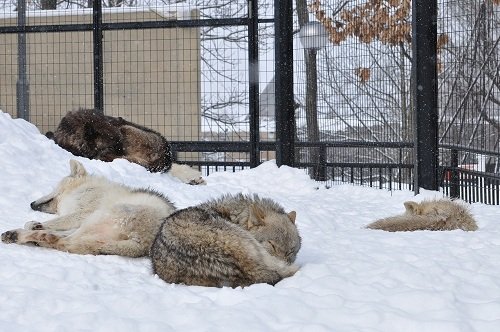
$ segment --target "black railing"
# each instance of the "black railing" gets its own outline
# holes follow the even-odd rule
[[[440,166],[440,177],[442,190],[448,196],[454,198],[459,198],[465,201],[472,202],[479,202],[496,205],[500,205],[500,179],[499,166],[500,154],[482,149],[471,148],[462,146],[444,144],[440,146],[445,151],[450,153],[441,153],[445,156],[449,156],[449,160],[443,160],[444,166]],[[470,160],[467,162],[461,162],[465,160]],[[482,159],[477,157],[482,155]]]
[[[379,142],[340,142],[320,142],[316,143],[306,142],[295,142],[296,156],[294,163],[295,167],[307,169],[315,167],[321,171],[321,178],[315,179],[322,182],[328,187],[336,183],[346,182],[371,187],[394,189],[413,189],[414,171],[414,164],[403,162],[403,150],[413,149],[413,143]],[[237,153],[252,153],[252,146],[251,142],[229,142],[207,141],[203,142],[195,141],[188,142],[182,141],[171,142],[174,155],[182,152]],[[381,148],[397,151],[397,162],[375,162],[371,161],[359,162],[335,161],[335,155],[328,155],[328,150],[335,149],[370,148]],[[252,167],[250,162],[230,160],[226,161],[187,161],[186,164],[199,167],[204,170],[207,175],[216,165],[216,169],[239,168],[243,169]],[[302,149],[319,148],[319,164],[306,160],[302,160],[298,157]],[[277,144],[273,142],[259,142],[259,151],[276,151]]]

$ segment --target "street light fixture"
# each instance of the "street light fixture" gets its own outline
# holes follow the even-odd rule
[[[301,27],[299,34],[300,41],[305,49],[313,49],[318,50],[325,47],[328,41],[328,37],[327,32],[324,26],[320,22],[316,21],[309,21]]]
[[[304,52],[306,79],[306,97],[305,104],[307,131],[307,137],[309,142],[314,143],[319,143],[320,137],[318,122],[317,101],[317,63],[316,59],[317,51],[325,47],[328,41],[327,31],[321,23],[316,21],[311,21],[304,24],[299,31],[299,38],[304,48]],[[310,148],[310,160],[314,165],[311,170],[311,175],[315,180],[322,181],[326,181],[326,149],[319,147]]]

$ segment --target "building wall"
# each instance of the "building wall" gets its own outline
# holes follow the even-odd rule
[[[200,129],[200,34],[198,28],[173,28],[167,29],[122,30],[104,31],[104,66],[105,114],[120,116],[158,131],[171,140],[198,140]],[[92,31],[81,32],[27,33],[27,70],[30,87],[30,121],[36,125],[42,133],[56,128],[62,116],[68,111],[82,107],[92,108],[94,99],[93,84],[93,54]],[[0,109],[16,117],[17,47],[17,34],[0,34],[0,45],[3,49],[0,53]],[[56,11],[28,12],[28,25],[38,25],[92,23],[92,12],[84,10],[75,15],[73,11]],[[162,12],[143,9],[118,11],[116,9],[103,11],[103,23],[152,21],[177,19],[177,12]],[[15,25],[15,17],[0,18],[0,25]],[[189,10],[190,18],[198,19],[198,10]],[[182,13],[182,18],[186,18],[186,13]]]

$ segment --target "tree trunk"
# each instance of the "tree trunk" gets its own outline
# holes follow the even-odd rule
[[[307,136],[308,142],[315,143],[319,142],[320,135],[319,131],[317,111],[317,66],[316,55],[317,51],[313,49],[310,50],[304,49],[304,55],[306,78],[306,85],[305,108],[306,114]],[[309,148],[309,161],[315,165],[310,170],[310,174],[315,180],[326,181],[324,174],[326,169],[324,165],[320,165],[320,151],[319,147]],[[305,0],[296,0],[296,4],[299,26],[301,28],[307,23],[309,22],[307,4]]]

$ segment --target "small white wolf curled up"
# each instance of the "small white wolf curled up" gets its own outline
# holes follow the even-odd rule
[[[273,285],[282,279],[293,275],[298,269],[294,262],[301,245],[301,240],[295,222],[296,215],[294,211],[286,213],[283,208],[270,199],[240,195],[234,196],[228,195],[221,198],[175,212],[164,221],[151,248],[150,254],[154,271],[158,276],[167,282],[194,285],[220,287],[227,286],[231,287],[246,286],[256,283],[268,283]]]
[[[425,200],[420,203],[410,201],[403,203],[406,210],[404,214],[399,215],[378,220],[365,227],[372,229],[378,229],[391,232],[424,230],[439,231],[461,229],[465,231],[474,231],[478,229],[476,222],[470,213],[468,207],[463,203],[448,199],[436,199],[432,200]]]
[[[163,219],[175,211],[174,205],[160,193],[147,189],[133,189],[98,176],[89,175],[81,163],[71,159],[70,164],[71,171],[70,175],[62,179],[55,190],[51,193],[31,203],[32,209],[60,216],[44,223],[34,222],[27,222],[24,229],[18,229],[5,232],[1,236],[2,242],[9,243],[27,244],[32,243],[40,246],[78,254],[105,254],[135,257],[146,256]]]

